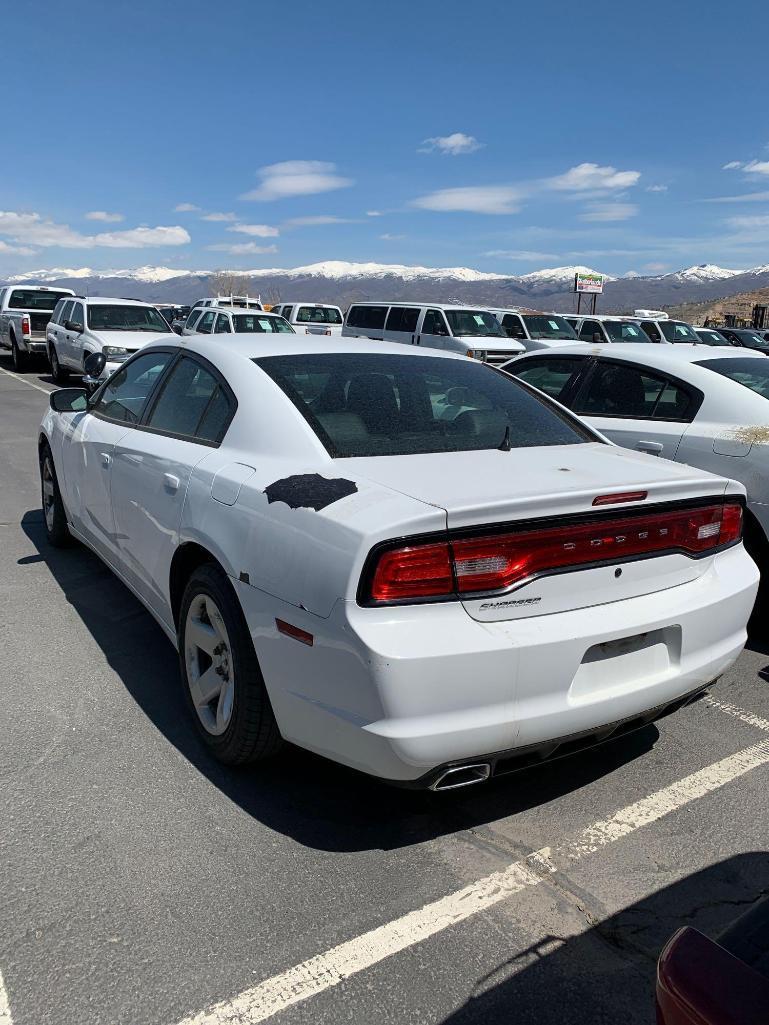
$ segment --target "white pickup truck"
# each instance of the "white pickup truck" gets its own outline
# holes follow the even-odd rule
[[[7,286],[0,290],[0,347],[12,350],[14,370],[24,370],[31,356],[46,356],[46,330],[54,309],[60,299],[74,295],[73,290],[36,285]]]
[[[343,316],[340,307],[321,303],[295,302],[293,303],[282,303],[272,306],[271,312],[279,314],[291,323],[297,333],[316,334],[329,336],[334,335],[342,336]]]

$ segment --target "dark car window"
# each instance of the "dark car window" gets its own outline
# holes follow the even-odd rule
[[[599,363],[582,394],[578,396],[573,408],[582,415],[636,419],[657,419],[689,422],[693,418],[697,405],[693,392],[667,378],[634,366],[609,363]]]
[[[82,303],[74,302],[68,319],[84,327],[85,325],[85,311]]]
[[[695,330],[699,339],[703,344],[714,346],[736,345],[737,343],[730,339],[718,331],[712,329],[698,328]]]
[[[342,324],[341,316],[338,310],[332,307],[310,306],[300,306],[297,312],[296,323],[315,323]]]
[[[222,428],[229,420],[231,406],[229,399],[218,378],[195,360],[184,355],[172,369],[147,420],[146,427],[187,438],[218,442]]]
[[[579,444],[597,439],[581,423],[556,410],[546,399],[535,396],[514,379],[476,361],[418,356],[350,352],[269,356],[254,360],[295,404],[333,457],[392,455],[494,449],[508,443],[513,448]]]
[[[153,352],[138,356],[113,375],[103,387],[93,411],[97,415],[128,424],[136,424],[141,420],[148,397],[173,354],[166,352]]]
[[[156,309],[148,306],[133,306],[125,304],[113,305],[98,303],[89,306],[88,315],[88,326],[94,330],[115,331],[139,331],[153,333],[167,333],[168,325]]]
[[[8,309],[22,309],[46,311],[53,311],[58,301],[67,296],[67,293],[34,289],[13,289],[10,293],[7,303]]]
[[[598,322],[586,320],[582,325],[579,332],[579,337],[584,340],[593,341],[593,335],[597,333],[603,342],[604,337]]]
[[[700,361],[696,364],[711,371],[734,381],[769,399],[769,359],[758,354],[754,356],[748,356],[731,359],[711,359]]]
[[[207,310],[202,316],[198,322],[195,330],[199,333],[211,333],[216,314],[214,310]]]
[[[576,357],[554,358],[534,358],[517,361],[504,369],[558,401],[563,401],[562,397],[569,392],[579,373],[586,365],[586,358]]]
[[[643,329],[652,341],[657,343],[661,342],[661,335],[655,323],[651,321],[645,321],[641,323]]]
[[[214,333],[231,333],[232,329],[230,325],[229,317],[225,314],[218,314],[216,320]]]
[[[526,332],[520,317],[513,314],[507,314],[503,317],[502,326],[504,331],[508,337],[523,339],[527,338]]]
[[[71,320],[71,315],[74,303],[70,300],[63,303],[62,309],[59,312],[56,322],[63,325],[69,320]]]
[[[351,307],[348,313],[347,326],[373,330],[383,329],[388,308],[387,306],[369,306],[359,305]]]
[[[642,343],[646,344],[650,343],[650,338],[641,328],[638,324],[626,321],[617,321],[607,320],[603,322],[603,327],[611,342],[625,342]]]
[[[389,312],[386,323],[386,330],[412,333],[415,332],[420,312],[419,308],[397,307],[392,307]]]
[[[421,333],[447,337],[449,333],[445,320],[441,311],[433,309],[428,309],[425,315],[423,323]]]

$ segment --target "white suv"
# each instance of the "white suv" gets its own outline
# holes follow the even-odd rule
[[[47,352],[53,378],[57,384],[65,383],[70,373],[83,374],[86,358],[93,353],[104,353],[107,362],[103,376],[107,376],[138,349],[148,343],[169,335],[169,326],[154,305],[135,300],[101,297],[84,297],[62,298],[57,304],[46,330]]]
[[[298,333],[315,334],[330,336],[342,334],[343,316],[341,309],[337,306],[321,303],[295,302],[272,305],[271,311],[284,317],[288,322],[292,324]]]

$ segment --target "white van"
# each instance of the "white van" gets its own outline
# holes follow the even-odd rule
[[[517,340],[528,351],[566,345],[580,342],[572,326],[562,315],[515,308],[493,308],[491,311],[499,322],[504,332],[508,337]]]
[[[340,308],[336,306],[322,303],[301,302],[281,303],[271,306],[271,312],[281,315],[292,325],[297,333],[318,334],[327,336],[338,335],[342,333],[343,316]]]
[[[499,366],[524,351],[524,346],[507,338],[495,316],[487,309],[461,306],[457,304],[383,303],[353,303],[347,311],[342,332],[344,337],[358,337],[423,346],[459,353]]]

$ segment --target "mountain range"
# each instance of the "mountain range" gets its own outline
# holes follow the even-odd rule
[[[463,267],[442,268],[336,261],[328,261],[289,269],[272,268],[230,272],[194,271],[148,266],[127,270],[96,271],[89,268],[50,268],[12,276],[6,283],[38,282],[72,288],[80,294],[123,296],[153,302],[190,303],[209,294],[223,272],[228,278],[237,275],[237,290],[262,297],[268,302],[303,300],[336,303],[344,308],[352,301],[370,300],[458,302],[494,306],[522,306],[569,311],[576,308],[576,297],[572,291],[575,272],[593,270],[582,266],[547,268],[519,276],[485,272]],[[706,264],[660,275],[613,277],[606,275],[603,294],[598,298],[600,312],[625,312],[640,308],[663,308],[724,297],[769,286],[769,264],[739,271]]]

